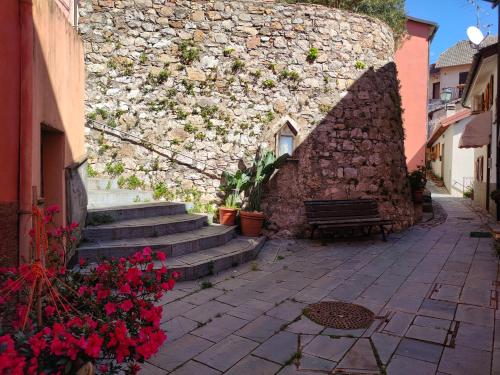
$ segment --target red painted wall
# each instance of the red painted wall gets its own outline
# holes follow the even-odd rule
[[[84,140],[84,74],[83,43],[59,6],[58,0],[1,0],[0,11],[0,212],[0,264],[15,265],[21,259],[28,259],[30,244],[28,233],[31,228],[32,189],[37,188],[38,197],[44,196],[47,204],[58,204],[63,212],[56,218],[59,224],[65,223],[66,216],[65,168],[81,161],[85,157]]]
[[[413,170],[420,165],[424,165],[425,161],[425,154],[427,114],[427,97],[429,70],[429,43],[430,25],[411,20],[407,20],[407,26],[408,36],[397,51],[395,57],[401,88],[402,106],[404,110],[403,117],[403,121],[406,135],[405,148],[408,169]]]
[[[0,12],[0,125],[1,132],[0,140],[0,262],[8,263],[12,253],[17,253],[17,241],[18,180],[19,152],[19,125],[20,87],[20,36],[19,13],[19,0],[2,0]]]

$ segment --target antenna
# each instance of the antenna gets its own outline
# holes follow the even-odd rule
[[[478,46],[484,41],[485,37],[483,33],[478,27],[474,26],[470,26],[467,30],[467,35],[470,42],[476,46]]]

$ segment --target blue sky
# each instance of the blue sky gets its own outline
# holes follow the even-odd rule
[[[406,0],[407,14],[414,17],[421,18],[439,23],[439,29],[431,46],[430,59],[433,64],[442,52],[453,45],[460,40],[467,39],[466,32],[467,26],[476,25],[476,11],[474,5],[471,4],[474,0]],[[493,10],[487,1],[477,0],[478,5],[481,7],[479,14],[483,32],[486,34],[488,30],[487,25],[492,25],[489,29],[492,34],[496,35],[498,28],[498,20],[497,9]]]

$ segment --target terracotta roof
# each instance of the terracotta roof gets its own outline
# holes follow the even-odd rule
[[[434,132],[427,143],[428,147],[431,147],[434,142],[453,124],[470,116],[472,111],[469,109],[465,109],[445,118],[440,122],[438,128]]]
[[[452,47],[443,52],[439,57],[436,63],[435,68],[441,68],[453,66],[464,65],[471,64],[474,56],[478,51],[472,47],[470,42],[466,40],[462,40],[457,43]],[[497,42],[498,38],[497,36],[493,36],[489,35],[481,44],[481,47],[485,47]]]

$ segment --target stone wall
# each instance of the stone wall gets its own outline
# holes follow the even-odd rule
[[[244,1],[85,0],[81,5],[80,31],[85,41],[87,70],[87,112],[89,118],[114,129],[106,133],[87,129],[88,152],[93,174],[120,174],[123,165],[122,182],[126,185],[132,175],[136,185],[155,186],[163,181],[171,192],[201,191],[204,200],[216,199],[222,171],[250,164],[259,146],[276,149],[276,133],[288,124],[294,133],[297,148],[293,158],[273,180],[269,194],[273,201],[266,204],[275,230],[296,235],[303,233],[302,200],[318,198],[374,197],[381,200],[386,215],[395,218],[400,226],[409,225],[411,212],[407,187],[398,85],[393,64],[394,42],[391,30],[379,20],[322,6]],[[317,59],[311,58],[311,49],[318,49]]]

